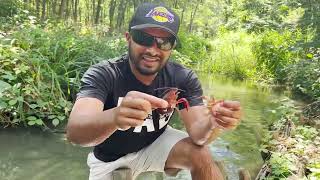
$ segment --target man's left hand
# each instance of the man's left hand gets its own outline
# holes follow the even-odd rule
[[[222,127],[226,129],[235,129],[239,124],[241,120],[240,119],[242,115],[241,106],[240,107],[240,102],[236,101],[231,101],[227,100],[218,103],[212,107],[212,114],[217,124]]]

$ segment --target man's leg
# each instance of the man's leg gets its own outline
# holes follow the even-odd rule
[[[132,162],[130,167],[133,171],[133,176],[135,177],[142,172],[148,171],[152,171],[165,172],[170,175],[176,174],[180,169],[186,169],[190,170],[193,178],[193,180],[219,180],[223,179],[219,169],[214,163],[210,152],[207,146],[203,146],[203,147],[195,145],[188,136],[188,134],[179,130],[171,128],[172,127],[168,126],[164,133],[154,142],[150,145],[137,153],[137,158]]]
[[[186,169],[190,170],[193,180],[222,180],[223,178],[221,172],[217,166],[212,159],[211,154],[207,146],[199,146],[194,144],[190,138],[186,138],[181,140],[176,144],[173,147],[170,152],[165,165],[165,170],[168,174],[172,173],[176,169]]]
[[[98,160],[94,155],[92,151],[88,156],[87,163],[90,169],[89,180],[112,180],[113,178],[112,172],[117,169],[120,168],[129,168],[130,162],[131,162],[137,157],[137,153],[132,153],[120,158],[115,161],[109,162],[105,162]]]

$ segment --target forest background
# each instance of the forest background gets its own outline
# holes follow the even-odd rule
[[[126,52],[126,44],[123,33],[128,30],[128,22],[139,3],[151,1],[144,0],[0,0],[0,127],[25,126],[37,126],[46,129],[55,129],[64,126],[78,90],[80,78],[90,65],[105,59],[116,57]],[[180,43],[172,55],[173,60],[177,61],[197,71],[201,71],[249,82],[259,87],[264,86],[270,87],[279,86],[291,91],[293,96],[302,99],[307,103],[319,103],[320,99],[320,1],[315,0],[164,0],[155,0],[154,3],[164,3],[173,8],[181,18],[181,26],[179,34]]]

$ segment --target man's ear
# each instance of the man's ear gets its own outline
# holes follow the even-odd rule
[[[125,37],[127,41],[128,43],[130,39],[130,35],[129,32],[127,32],[125,33]]]

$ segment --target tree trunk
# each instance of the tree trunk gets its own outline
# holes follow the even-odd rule
[[[103,0],[98,0],[98,3],[96,13],[95,19],[94,23],[97,24],[99,23],[99,18],[101,13],[100,13],[102,6]]]
[[[109,32],[113,32],[114,27],[113,22],[114,18],[114,14],[116,6],[116,0],[112,0],[110,1],[109,10],[109,25],[110,27]]]
[[[126,0],[121,0],[121,2],[118,7],[118,13],[117,22],[117,26],[116,26],[119,31],[121,31],[124,21],[125,14],[126,10],[127,2]]]
[[[66,2],[66,6],[65,11],[66,9],[65,14],[65,19],[68,19],[69,17],[69,11],[70,13],[69,5],[69,3],[70,5],[69,0],[65,0]]]
[[[57,13],[56,10],[57,0],[52,0],[52,11],[53,17],[55,17]]]
[[[40,0],[36,0],[35,3],[36,1],[36,14],[39,19],[40,15]]]
[[[59,15],[61,19],[64,17],[65,7],[65,0],[61,0],[60,8],[59,11]]]
[[[195,10],[191,12],[191,16],[190,21],[189,28],[188,32],[191,33],[193,29],[192,30],[193,26],[193,22],[196,15],[196,13],[198,9],[200,3],[198,2],[197,1],[195,9],[193,9]]]
[[[45,19],[46,13],[45,15],[46,11],[46,0],[42,0],[42,9],[41,20],[44,21]]]
[[[78,6],[79,0],[74,0],[74,11],[73,18],[74,16],[74,21],[77,22],[78,16]]]
[[[94,23],[96,11],[96,0],[92,0],[92,12],[91,23]]]
[[[86,24],[89,24],[90,22],[90,13],[91,15],[90,10],[90,0],[86,0],[86,8],[88,8],[84,11],[85,15],[85,20]]]
[[[175,0],[174,3],[174,8],[177,8],[178,2],[178,0]]]
[[[181,15],[180,24],[183,24],[184,16],[184,15],[186,8],[187,3],[184,3]],[[188,2],[188,4],[189,4],[189,3]]]

